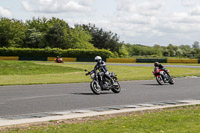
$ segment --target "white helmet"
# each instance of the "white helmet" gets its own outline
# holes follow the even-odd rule
[[[96,56],[95,59],[96,62],[99,62],[103,59],[99,56]]]

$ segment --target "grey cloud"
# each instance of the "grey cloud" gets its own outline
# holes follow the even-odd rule
[[[82,5],[86,6],[90,6],[96,1],[92,0],[81,0],[80,3]]]

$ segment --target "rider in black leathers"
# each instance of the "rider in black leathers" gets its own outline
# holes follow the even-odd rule
[[[112,78],[111,78],[107,68],[106,65],[106,64],[103,60],[102,62],[102,58],[100,56],[96,56],[95,59],[95,60],[97,63],[94,68],[95,73],[98,69],[99,71],[104,73],[104,77],[105,76],[110,80],[113,85],[116,85]]]
[[[155,62],[154,64],[155,68],[157,67],[162,70],[169,76],[170,76],[166,69],[165,68],[162,64],[159,64],[159,62]]]

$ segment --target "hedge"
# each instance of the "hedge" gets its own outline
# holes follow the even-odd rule
[[[0,56],[12,56],[29,57],[55,57],[59,55],[59,56],[64,57],[88,58],[93,58],[98,55],[102,57],[102,58],[106,58],[113,57],[114,55],[111,51],[103,49],[85,50],[87,49],[70,49],[64,50],[56,48],[50,48],[40,49],[22,48],[7,48],[3,47],[5,48],[0,48]]]

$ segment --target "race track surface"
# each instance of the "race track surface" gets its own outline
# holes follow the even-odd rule
[[[47,112],[62,111],[78,109],[85,109],[93,107],[97,107],[119,105],[128,105],[148,103],[155,102],[159,102],[173,100],[177,100],[200,99],[200,78],[184,78],[182,79],[176,79],[176,84],[172,85],[167,84],[162,86],[158,85],[155,80],[137,81],[124,81],[120,82],[122,90],[120,94],[115,94],[111,92],[104,92],[100,95],[94,95],[91,91],[88,83],[59,84],[39,85],[33,85],[11,86],[0,86],[0,117],[10,116],[14,116],[27,114]]]

